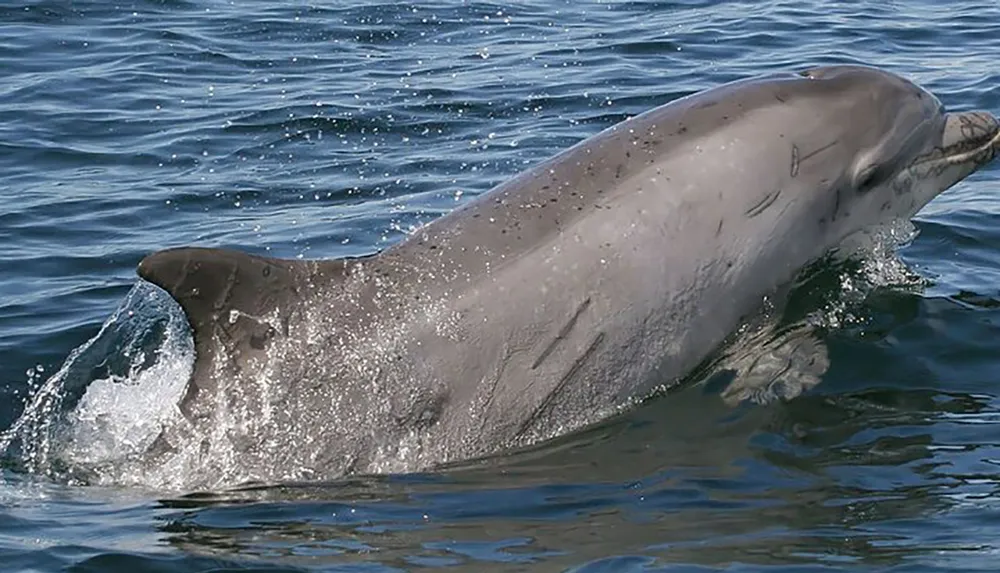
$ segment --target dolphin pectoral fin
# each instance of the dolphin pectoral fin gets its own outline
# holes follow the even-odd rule
[[[770,332],[763,333],[770,338],[761,345],[749,344],[745,346],[747,350],[731,357],[725,367],[736,371],[735,379],[721,392],[722,399],[731,406],[747,401],[764,404],[780,399],[790,399],[817,385],[830,364],[826,346],[816,335],[812,328],[804,325],[774,335]]]

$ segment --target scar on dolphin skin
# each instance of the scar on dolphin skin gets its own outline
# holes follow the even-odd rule
[[[501,358],[494,368],[492,379],[485,388],[481,387],[480,391],[485,393],[485,400],[480,408],[479,425],[481,433],[486,431],[487,422],[489,421],[488,414],[492,409],[495,398],[498,385],[503,376],[511,357],[514,354],[505,341],[501,354]]]
[[[599,332],[587,348],[574,362],[561,378],[557,384],[530,416],[521,425],[512,439],[517,440],[535,424],[551,407],[563,390],[585,363],[595,352],[603,340],[605,336],[603,332]]]
[[[961,127],[960,129],[963,136],[966,140],[980,139],[989,135],[991,131],[990,126],[994,124],[981,114],[975,112],[960,117]]]
[[[781,190],[780,189],[770,192],[760,201],[744,213],[751,218],[758,216],[773,204],[781,194]]]
[[[531,370],[537,369],[548,357],[554,350],[559,343],[564,340],[575,325],[581,315],[589,306],[592,299],[588,297],[580,304],[575,312],[568,322],[563,326],[554,338],[537,358],[531,366]]]
[[[800,151],[797,145],[792,145],[790,173],[791,178],[797,177],[802,162],[807,161],[822,152],[837,144],[840,140],[835,140],[805,155],[801,155]]]

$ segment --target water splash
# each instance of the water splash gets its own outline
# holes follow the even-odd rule
[[[834,329],[852,326],[864,326],[865,317],[858,314],[868,296],[880,288],[919,289],[927,285],[928,280],[909,267],[898,255],[898,250],[913,241],[918,233],[916,226],[908,219],[896,219],[877,227],[856,233],[845,240],[834,255],[834,262],[852,261],[856,264],[838,265],[838,287],[833,296],[829,297],[823,306],[811,314],[808,319],[811,324],[826,329]]]
[[[826,257],[803,270],[792,285],[764,298],[759,312],[749,317],[708,361],[709,367],[691,377],[696,380],[707,380],[723,371],[736,374],[720,391],[722,398],[732,406],[745,401],[764,404],[779,399],[790,399],[819,384],[830,365],[824,338],[828,332],[848,328],[864,328],[868,321],[864,302],[879,289],[920,289],[927,281],[907,266],[898,255],[898,249],[914,239],[918,231],[911,221],[900,219],[852,235]]]
[[[62,366],[27,398],[25,410],[9,429],[0,434],[0,455],[27,473],[74,483],[103,483],[106,470],[125,460],[139,456],[153,443],[167,420],[178,414],[177,407],[194,364],[193,345],[183,313],[168,295],[149,283],[140,281],[126,296],[121,304],[93,338],[71,352]],[[33,372],[28,378],[39,379],[40,372]]]

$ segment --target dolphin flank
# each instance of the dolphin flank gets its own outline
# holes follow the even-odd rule
[[[767,296],[854,233],[897,218],[910,218],[933,198],[993,159],[1000,147],[1000,123],[988,112],[948,113],[933,95],[902,77],[875,68],[844,65],[749,78],[682,98],[613,126],[518,175],[376,255],[350,259],[302,261],[259,257],[231,250],[184,248],[156,252],[138,264],[139,276],[167,291],[183,307],[193,335],[197,360],[175,423],[165,428],[149,454],[149,464],[182,464],[192,484],[212,486],[243,482],[333,478],[348,472],[410,471],[555,436],[601,419],[658,388],[670,388],[715,350]]]

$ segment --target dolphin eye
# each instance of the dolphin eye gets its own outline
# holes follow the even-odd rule
[[[857,191],[862,194],[867,192],[884,182],[888,178],[889,170],[876,164],[871,164],[858,173],[854,182],[854,186]]]

